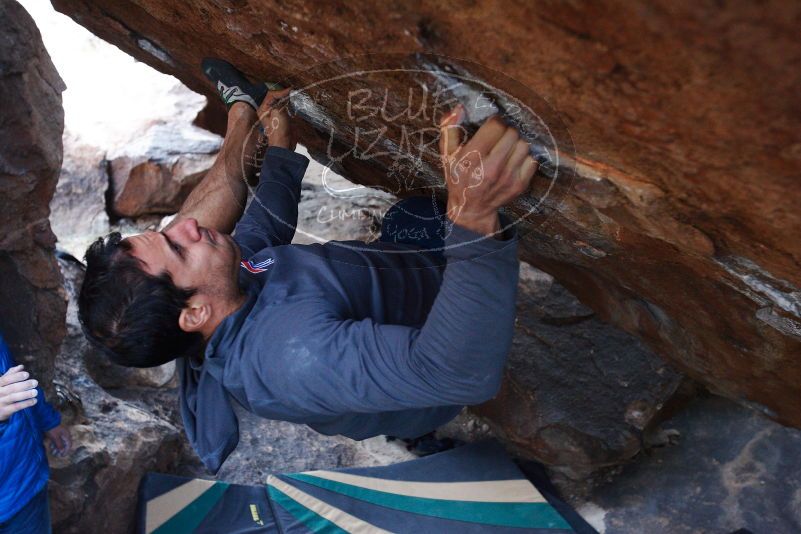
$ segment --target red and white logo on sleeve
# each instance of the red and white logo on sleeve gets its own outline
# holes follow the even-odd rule
[[[264,260],[254,263],[248,260],[241,261],[241,266],[248,271],[255,274],[261,273],[267,270],[267,268],[276,261],[272,258],[268,258]]]

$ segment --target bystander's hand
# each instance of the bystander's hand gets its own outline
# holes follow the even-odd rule
[[[24,370],[24,365],[19,365],[9,369],[0,378],[0,422],[8,419],[15,413],[21,410],[32,406],[37,403],[37,380],[29,378],[29,373]]]
[[[72,450],[72,438],[69,429],[61,424],[60,425],[50,430],[45,433],[45,440],[49,447],[50,452],[55,456],[60,457],[66,456]]]
[[[463,129],[460,125],[465,110],[459,105],[441,121],[440,151],[448,193],[447,214],[454,223],[484,235],[494,235],[500,228],[497,210],[527,191],[538,164],[529,154],[529,145],[522,139],[516,129],[505,124],[496,116],[490,117],[468,141],[463,141]]]
[[[267,95],[264,99],[257,112],[258,115],[268,141],[268,146],[275,146],[289,149],[294,151],[296,146],[296,141],[293,134],[288,112],[290,87],[279,91],[269,91]]]

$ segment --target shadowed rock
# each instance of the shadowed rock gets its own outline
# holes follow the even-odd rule
[[[61,97],[64,85],[52,63],[33,20],[19,4],[12,0],[0,1],[0,99],[2,106],[0,125],[0,329],[18,363],[24,363],[48,392],[52,395],[53,362],[65,332],[64,326],[66,306],[60,273],[54,256],[55,239],[48,220],[50,200],[55,190],[62,158],[62,134],[64,119]]]
[[[548,275],[524,263],[521,267],[517,309],[516,332],[502,390],[494,400],[474,408],[475,412],[487,418],[495,432],[521,454],[536,459],[562,471],[572,478],[582,478],[603,467],[622,463],[638,454],[642,449],[645,432],[673,396],[682,377],[634,337],[600,320],[571,294]]]
[[[614,481],[596,488],[588,503],[579,509],[602,532],[620,534],[650,532],[669,532],[673,534],[688,534],[702,532],[734,532],[742,528],[755,533],[791,534],[801,531],[801,505],[798,488],[801,483],[801,459],[798,454],[801,443],[801,432],[768,421],[755,412],[719,398],[709,398],[696,401],[680,414],[663,424],[663,433],[668,434],[673,445],[653,450],[638,462],[626,467]]]

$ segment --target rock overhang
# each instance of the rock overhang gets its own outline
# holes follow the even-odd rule
[[[255,78],[284,80],[296,87],[311,83],[302,76],[321,64],[327,77],[338,76],[337,59],[369,53],[403,53],[413,60],[422,52],[465,58],[512,77],[558,108],[576,145],[573,181],[560,194],[546,222],[527,230],[521,257],[551,273],[604,318],[641,337],[678,368],[719,393],[763,407],[764,412],[787,424],[801,426],[801,368],[794,357],[801,353],[801,315],[794,304],[800,289],[799,191],[794,186],[799,160],[797,132],[801,130],[801,116],[796,101],[801,75],[783,67],[801,56],[801,45],[791,37],[799,8],[777,3],[755,7],[663,3],[646,9],[604,2],[581,6],[553,3],[484,2],[460,7],[419,2],[393,6],[371,2],[275,5],[265,1],[177,4],[155,0],[118,0],[96,3],[81,0],[54,0],[54,5],[103,38],[158,69],[174,75],[194,89],[214,97],[197,66],[206,54],[226,58]],[[300,138],[317,158],[326,152],[328,139],[320,121],[342,133],[338,142],[354,142],[347,124],[347,99],[343,93],[312,110]],[[381,185],[387,170],[380,161],[353,160],[339,162],[344,175],[366,185]],[[389,133],[390,142],[400,147],[401,139]],[[365,129],[381,126],[367,118]],[[437,166],[429,160],[428,176]]]

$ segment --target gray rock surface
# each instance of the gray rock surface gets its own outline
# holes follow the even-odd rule
[[[50,218],[54,233],[58,236],[58,248],[78,258],[82,258],[91,239],[109,232],[109,219],[106,209],[106,196],[109,186],[109,180],[104,149],[84,143],[73,133],[66,131],[63,136],[64,156],[56,191],[50,203],[51,214]]]
[[[389,443],[381,436],[358,442],[339,436],[323,436],[303,425],[263,419],[237,407],[240,426],[240,442],[235,452],[230,456],[217,475],[216,479],[246,484],[263,484],[270,473],[303,471],[321,468],[332,468],[358,466],[363,467],[392,464],[415,458],[399,442]],[[184,475],[205,476],[204,470],[189,468],[179,469]]]
[[[304,147],[299,146],[297,151],[310,158],[310,163],[303,181],[299,209],[297,230],[293,242],[299,244],[324,243],[330,240],[359,240],[370,242],[379,238],[381,218],[398,198],[388,193],[354,184],[313,159]]]
[[[493,429],[521,454],[559,469],[572,478],[583,478],[604,467],[625,462],[641,451],[645,432],[677,390],[682,377],[636,338],[600,320],[548,274],[522,263],[518,294],[516,330],[502,391],[495,399],[473,410],[488,419]]]
[[[102,375],[102,370],[91,366],[97,357],[83,336],[78,322],[75,296],[83,275],[82,269],[74,262],[59,260],[70,298],[67,317],[68,333],[56,362],[55,381],[58,396],[53,398],[73,436],[75,450],[71,456],[64,458],[50,458],[51,472],[50,494],[55,533],[105,532],[110,534],[127,532],[134,518],[136,489],[143,474],[148,471],[168,471],[176,465],[184,451],[183,431],[152,406],[147,409],[114,397],[93,379]]]
[[[595,489],[588,503],[578,508],[603,534],[668,533],[673,534],[726,533],[745,528],[756,534],[796,534],[801,530],[801,431],[782,426],[766,419],[758,413],[721,398],[713,397],[696,400],[685,410],[662,425],[662,432],[670,435],[675,445],[654,449],[629,466],[610,482]]]

